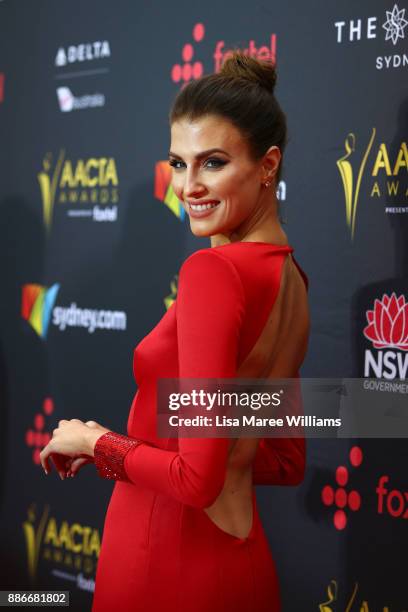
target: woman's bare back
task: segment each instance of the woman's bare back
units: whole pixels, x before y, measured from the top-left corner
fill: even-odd
[[[305,357],[309,335],[310,323],[307,290],[303,279],[290,254],[286,258],[282,269],[279,293],[264,327],[255,345],[237,371],[237,378],[290,378],[296,375]],[[214,503],[204,510],[210,518],[220,529],[241,538],[247,537],[251,529],[252,521],[252,465],[256,454],[259,438],[231,439],[227,468],[226,480],[222,491]]]

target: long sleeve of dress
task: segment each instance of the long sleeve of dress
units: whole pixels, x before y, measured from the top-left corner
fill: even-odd
[[[239,275],[232,262],[218,252],[205,250],[194,253],[186,260],[180,270],[176,305],[179,378],[232,378],[236,377],[239,338],[245,311],[245,296]],[[178,451],[164,450],[110,431],[98,439],[95,448],[95,463],[101,476],[125,480],[136,485],[146,486],[158,492],[167,494],[186,504],[200,508],[205,508],[213,503],[221,491],[225,481],[229,442],[229,438],[180,438]],[[109,458],[114,447],[114,462],[109,466]]]

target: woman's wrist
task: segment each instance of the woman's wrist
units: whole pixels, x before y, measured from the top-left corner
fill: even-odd
[[[85,453],[93,458],[95,455],[95,447],[96,443],[99,438],[110,430],[106,429],[106,431],[100,431],[102,430],[88,428],[89,430],[85,435]]]

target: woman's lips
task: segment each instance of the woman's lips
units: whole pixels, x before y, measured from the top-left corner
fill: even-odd
[[[222,203],[218,201],[213,201],[209,200],[209,201],[198,205],[190,203],[188,203],[189,215],[194,218],[202,218],[210,215]]]

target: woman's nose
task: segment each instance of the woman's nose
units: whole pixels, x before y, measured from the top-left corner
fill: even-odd
[[[187,171],[185,176],[184,189],[184,194],[186,198],[192,197],[198,193],[202,193],[205,189],[205,188],[199,179],[196,173],[191,172]]]

